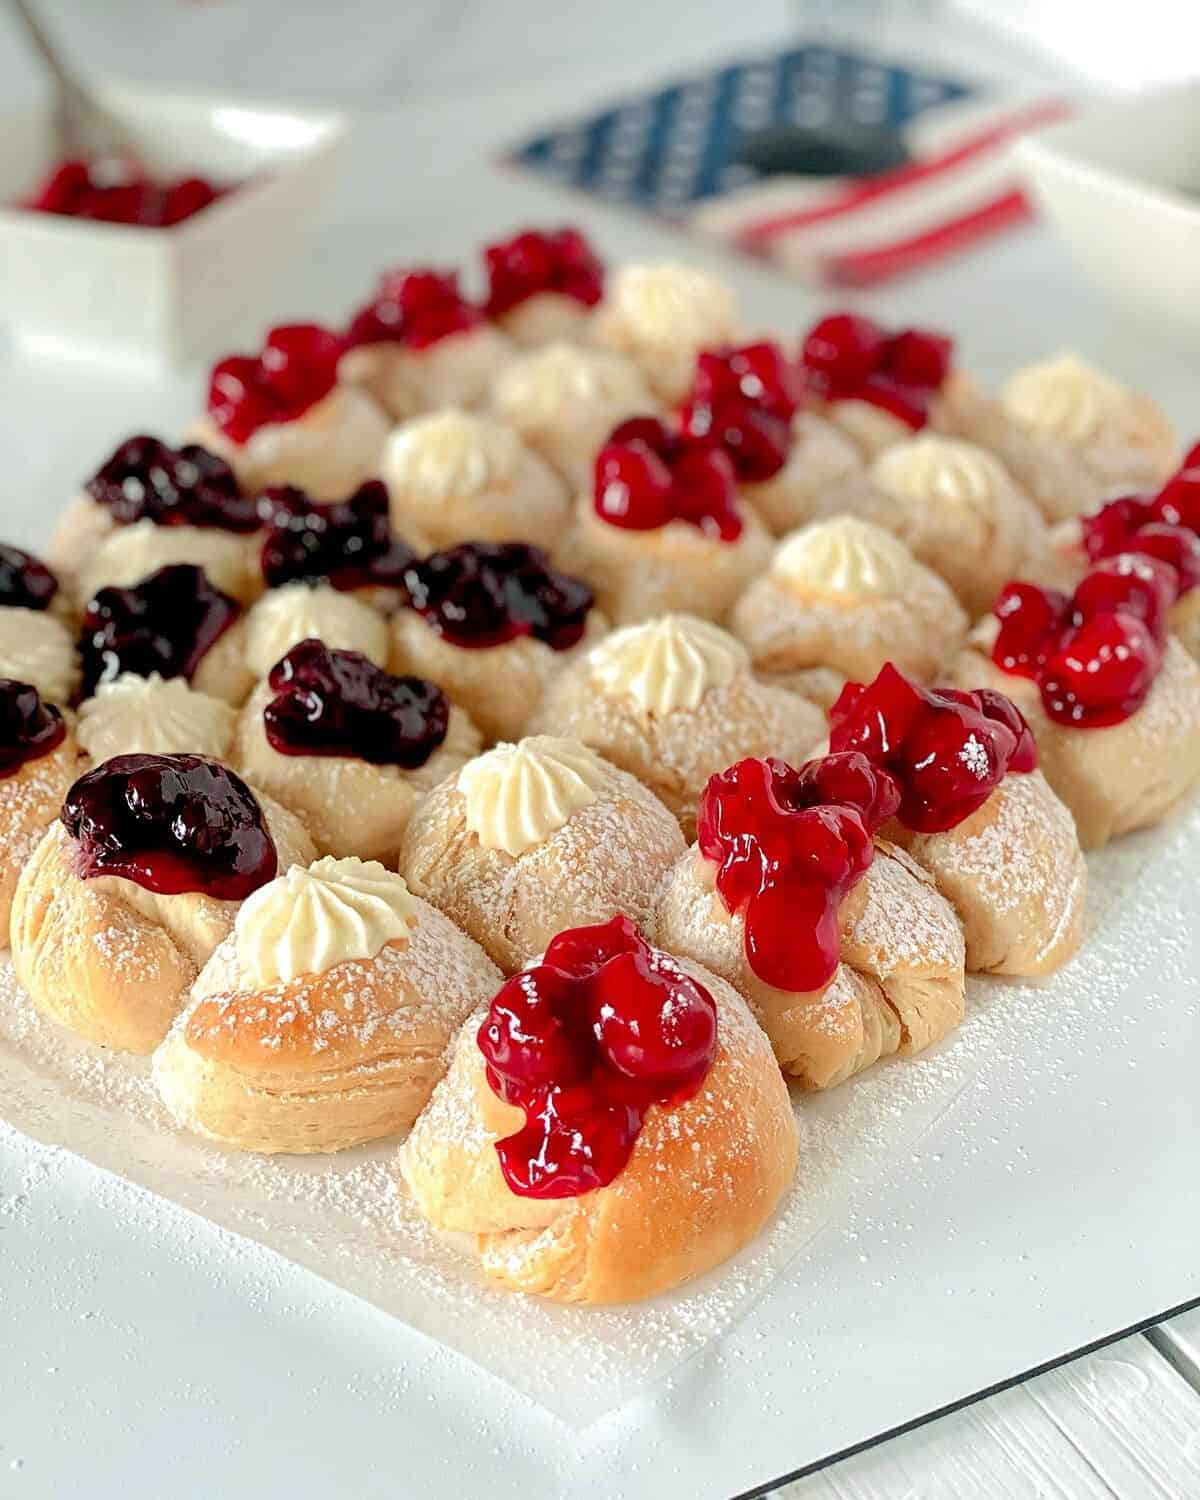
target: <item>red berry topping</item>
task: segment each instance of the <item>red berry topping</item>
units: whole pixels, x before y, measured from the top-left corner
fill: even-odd
[[[720,352],[701,352],[694,381],[681,412],[681,429],[686,436],[715,443],[730,457],[738,477],[747,482],[761,482],[774,476],[786,464],[791,442],[791,420],[801,401],[802,385],[797,370],[777,344],[766,341]]]
[[[118,523],[131,524],[146,518],[157,525],[181,525],[216,528],[242,533],[254,532],[260,523],[254,500],[243,496],[233,470],[225,461],[197,444],[174,449],[151,436],[137,435],[123,442],[87,483],[86,490],[93,500],[107,508]]]
[[[58,580],[50,569],[31,555],[16,547],[0,543],[0,607],[18,607],[36,610],[46,610],[58,591]]]
[[[335,387],[338,361],[344,349],[341,338],[313,323],[279,326],[269,331],[260,356],[229,356],[212,367],[208,397],[208,412],[216,427],[235,444],[245,444],[261,426],[297,420]]]
[[[207,207],[222,193],[205,179],[195,176],[163,183],[153,182],[139,163],[133,159],[106,160],[99,165],[78,159],[62,161],[54,168],[25,206],[37,211],[104,222],[147,227],[171,227]]]
[[[1125,496],[1108,502],[1081,521],[1083,547],[1089,559],[1095,560],[1131,549],[1131,539],[1142,526],[1152,519],[1151,501],[1139,496]]]
[[[134,754],[115,757],[81,777],[71,788],[62,806],[61,821],[77,846],[77,873],[84,879],[102,875],[125,878],[150,891],[168,895],[197,890],[218,900],[242,900],[275,876],[278,856],[258,803],[243,780],[223,765],[195,754]]]
[[[1153,521],[1140,528],[1132,539],[1129,550],[1154,558],[1173,569],[1177,580],[1177,596],[1187,593],[1200,582],[1200,536],[1185,526]]]
[[[476,1037],[494,1094],[525,1112],[525,1127],[495,1145],[508,1187],[519,1196],[550,1199],[575,1196],[610,1184],[627,1163],[650,1107],[679,1105],[700,1090],[717,1054],[717,1013],[712,996],[671,957],[650,947],[628,917],[618,916],[606,924],[564,931],[552,940],[542,961],[509,980],[496,995]]]
[[[330,649],[316,639],[306,639],[292,648],[273,668],[267,681],[275,696],[263,709],[266,738],[282,754],[352,757],[377,765],[397,765],[409,770],[423,766],[446,739],[450,705],[439,687],[418,677],[391,675],[357,652]]]
[[[484,252],[489,288],[485,306],[489,316],[498,317],[538,293],[551,292],[574,299],[584,306],[595,306],[602,298],[604,280],[604,266],[581,232],[575,228],[565,227],[553,231],[525,230],[508,240],[487,245]]]
[[[1102,728],[1122,721],[1142,707],[1162,663],[1162,649],[1144,620],[1131,613],[1122,611],[1097,615],[1067,634],[1060,648],[1047,660],[1040,677],[1042,701],[1048,715],[1057,722],[1077,728]]]
[[[881,407],[913,430],[924,426],[929,418],[929,400],[940,390],[950,370],[953,351],[952,341],[928,330],[908,329],[891,334],[869,319],[846,313],[827,316],[817,323],[803,341],[800,371],[805,385],[823,400],[859,399]]]
[[[266,530],[261,556],[262,574],[271,588],[296,579],[322,579],[340,591],[372,586],[403,587],[404,570],[416,559],[411,548],[391,536],[387,490],[379,481],[368,481],[345,501],[324,504],[313,501],[304,491],[293,487],[271,488],[256,503]]]
[[[710,780],[700,802],[698,832],[700,852],[718,867],[715,886],[728,912],[744,915],[746,956],[752,970],[763,982],[794,993],[823,989],[836,972],[840,946],[839,913],[841,902],[866,871],[873,859],[872,833],[898,806],[901,794],[889,774],[854,752],[815,761],[798,770],[779,760],[743,760]]]
[[[469,542],[431,555],[405,569],[404,580],[410,604],[441,637],[462,648],[488,648],[527,635],[557,650],[568,650],[582,638],[593,599],[592,590],[582,581],[553,569],[541,549],[522,543]]]
[[[738,510],[734,467],[727,454],[718,447],[677,434],[656,418],[642,417],[619,424],[597,456],[594,466],[594,506],[596,514],[611,525],[634,530],[658,529],[673,520],[685,521],[722,542],[736,542],[744,526]]]
[[[479,325],[484,320],[481,309],[464,298],[458,290],[457,274],[426,269],[387,272],[380,280],[374,298],[354,316],[346,335],[346,344],[351,347],[387,342],[400,343],[415,349],[426,348],[443,338]]]
[[[61,744],[65,736],[65,723],[59,709],[43,702],[37,689],[32,685],[10,679],[0,679],[0,780],[12,776],[23,764],[47,755]]]
[[[888,662],[870,685],[847,684],[830,712],[831,751],[858,751],[893,777],[902,794],[897,816],[906,827],[926,834],[954,828],[981,806],[1009,772],[1031,772],[1038,762],[1032,733],[1013,703],[1002,695],[988,690],[969,692],[921,687]]]
[[[1072,599],[1071,619],[1074,626],[1102,614],[1122,612],[1134,615],[1144,621],[1157,640],[1163,640],[1167,626],[1167,615],[1178,595],[1178,576],[1174,568],[1158,559],[1140,552],[1130,552],[1108,557],[1096,564],[1077,587]]]
[[[992,658],[1001,669],[1013,675],[1036,677],[1070,617],[1071,600],[1059,591],[1020,581],[1013,581],[1005,585],[992,609],[1000,623],[1000,628],[992,652]]]
[[[85,608],[79,640],[82,669],[81,697],[91,696],[100,682],[111,681],[123,672],[190,678],[209,649],[230,626],[238,615],[237,602],[213,586],[202,568],[181,564],[166,566],[131,588],[102,588]]]
[[[1200,446],[1198,446],[1182,469],[1168,481],[1151,503],[1152,519],[1175,525],[1183,526],[1194,532],[1200,533]]]

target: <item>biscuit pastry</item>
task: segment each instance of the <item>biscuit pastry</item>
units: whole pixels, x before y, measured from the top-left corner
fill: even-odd
[[[639,417],[617,426],[596,458],[592,492],[578,498],[572,525],[558,552],[563,567],[587,579],[604,614],[616,624],[632,623],[666,613],[688,611],[721,622],[750,580],[767,565],[772,547],[766,528],[750,508],[739,501],[732,463],[720,447],[686,438],[655,417]]]
[[[735,637],[712,623],[690,615],[669,615],[617,630],[578,657],[553,679],[529,725],[530,734],[563,734],[581,741],[649,787],[679,820],[686,839],[694,839],[697,803],[710,776],[738,759],[773,753],[796,761],[803,758],[823,732],[823,715],[815,705],[787,690],[758,681],[751,669],[748,651]]]
[[[1015,372],[996,400],[977,398],[961,412],[964,435],[994,452],[1051,523],[1093,509],[1102,501],[1121,491],[1157,488],[1177,466],[1178,452],[1175,435],[1166,416],[1150,398],[1125,386],[1072,353],[1064,353]]]
[[[875,841],[873,833],[898,806],[898,789],[886,773],[853,752],[810,762],[798,770],[779,760],[745,760],[711,780],[700,805],[698,842],[681,858],[662,888],[656,912],[656,939],[668,950],[704,963],[744,995],[770,1039],[781,1067],[808,1089],[828,1089],[892,1053],[913,1054],[939,1040],[958,1024],[964,1011],[964,943],[959,921],[928,875],[895,845]]]
[[[316,325],[302,324],[271,329],[258,356],[229,356],[216,364],[211,373],[206,416],[190,428],[189,437],[230,464],[244,492],[254,495],[271,486],[296,485],[318,500],[338,500],[377,474],[390,423],[384,412],[362,388],[338,383],[338,362],[344,346],[341,339]]]
[[[568,521],[569,497],[564,481],[507,426],[493,418],[450,406],[404,422],[390,434],[382,457],[381,472],[390,496],[393,527],[400,535],[435,549],[471,540],[500,541],[530,539],[553,551]]]
[[[954,656],[965,635],[968,618],[948,585],[887,530],[844,514],[803,527],[777,544],[768,569],[750,585],[733,610],[730,627],[746,646],[759,674],[828,705],[846,679],[867,680],[888,660],[922,681],[932,678]]]
[[[79,754],[77,743],[58,708],[45,702],[32,684],[0,678],[0,948],[8,946],[10,916],[17,879],[43,834],[57,817],[64,796],[78,774]]]
[[[518,356],[500,370],[491,389],[491,405],[497,416],[558,473],[574,496],[591,486],[594,458],[612,430],[630,417],[653,411],[656,404],[636,364],[615,352],[562,342],[545,344]]]
[[[235,762],[246,779],[302,818],[319,852],[343,858],[355,854],[394,865],[408,821],[422,795],[480,751],[483,741],[468,716],[432,684],[419,678],[391,676],[357,652],[332,649],[311,638],[291,648],[250,696],[238,720]]]
[[[428,556],[406,571],[407,604],[391,620],[390,671],[431,679],[456,703],[463,707],[489,740],[519,738],[549,683],[582,650],[603,636],[607,627],[586,584],[551,567],[543,551],[523,543],[480,543],[466,543]]]
[[[424,270],[385,272],[372,299],[352,319],[338,367],[338,380],[367,394],[395,421],[403,422],[414,416],[446,407],[474,408],[483,402],[498,370],[513,353],[513,345],[503,332],[486,321],[482,309],[461,296],[455,274]]]
[[[484,306],[487,314],[519,347],[526,348],[583,340],[589,331],[593,308],[602,298],[605,268],[591,245],[577,228],[565,227],[553,230],[524,229],[507,240],[489,244],[483,249],[488,288]]]
[[[1026,976],[1051,972],[1072,957],[1083,938],[1087,875],[1072,816],[1037,768],[1037,749],[1027,724],[1009,699],[990,689],[969,692],[920,687],[888,664],[870,685],[848,684],[831,712],[830,746],[833,752],[858,751],[892,776],[901,793],[897,814],[880,830],[930,873],[964,924],[967,971]]]
[[[667,406],[682,401],[692,380],[697,357],[703,350],[735,343],[741,330],[736,295],[726,284],[710,274],[677,262],[633,264],[619,268],[609,277],[604,297],[595,311],[589,332],[593,341],[634,360],[657,398]]]
[[[1012,698],[1033,731],[1044,776],[1073,815],[1082,848],[1094,848],[1125,833],[1163,821],[1200,781],[1200,668],[1166,627],[1178,580],[1172,569],[1154,559],[1136,554],[1104,560],[1083,579],[1071,597],[1024,582],[1010,583],[998,598],[994,616],[978,623],[951,674],[956,685],[992,688]]]
[[[476,1259],[484,1276],[511,1290],[581,1304],[634,1302],[675,1287],[717,1266],[749,1241],[768,1220],[795,1173],[798,1145],[795,1115],[767,1042],[734,989],[699,965],[652,949],[627,917],[557,935],[541,959],[509,983],[462,1027],[450,1067],[400,1151],[400,1169],[422,1215]]]
[[[501,976],[482,951],[436,910],[410,894],[401,878],[370,861],[324,858],[307,867],[295,865],[246,899],[232,928],[196,978],[184,1008],[153,1056],[153,1074],[162,1099],[179,1125],[229,1147],[267,1153],[332,1152],[398,1133],[411,1124],[446,1068],[448,1046],[462,1020],[492,993]]]
[[[565,927],[603,920],[621,911],[642,925],[650,918],[657,884],[685,847],[674,816],[646,787],[575,740],[538,735],[493,748],[441,782],[416,809],[406,831],[399,864],[412,889],[434,903],[480,943],[506,973],[515,972]]]
[[[199,755],[122,755],[87,772],[68,790],[59,820],[47,830],[18,878],[12,906],[11,937],[16,976],[38,1010],[93,1043],[141,1053],[151,1052],[166,1031],[196,975],[232,927],[240,902],[284,868],[313,859],[312,843],[295,816],[255,794],[230,770]]]

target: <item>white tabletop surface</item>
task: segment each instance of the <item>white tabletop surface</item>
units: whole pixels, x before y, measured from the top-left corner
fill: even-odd
[[[193,1218],[141,1197],[116,1195],[93,1168],[0,1131],[0,1500],[174,1496],[397,1497],[490,1492],[457,1484],[453,1430],[492,1446],[504,1493],[555,1494],[506,1431],[512,1398],[466,1410],[436,1357],[397,1364],[394,1325],[365,1305]],[[482,238],[526,218],[567,213],[553,192],[490,167],[497,144],[594,99],[678,67],[782,37],[792,8],[760,0],[610,7],[535,0],[422,7],[358,0],[334,7],[221,4],[151,7],[115,0],[101,8],[58,2],[47,9],[110,70],[196,86],[213,82],[263,93],[366,99],[378,117],[362,129],[348,172],[307,255],[286,273],[264,315],[340,315],[385,260],[459,259]],[[1193,1314],[1148,1338],[1138,1336],[797,1483],[798,1497],[939,1500],[947,1497],[1186,1500],[1200,1493],[1200,1328]],[[866,305],[960,330],[968,362],[986,378],[1062,342],[1102,360],[1118,355],[1126,379],[1174,395],[1173,416],[1195,428],[1184,394],[1196,388],[1196,354],[1159,333],[1143,336],[1082,288],[1049,237],[1035,230],[878,295]],[[28,362],[0,346],[0,448],[6,455],[3,532],[14,540],[41,541],[47,513],[123,431],[184,421],[198,401],[199,373],[155,385],[88,367]],[[752,311],[777,325],[799,327],[814,304],[812,293],[753,266],[733,271]],[[584,218],[613,257],[679,248],[669,235],[627,218],[588,211]],[[0,87],[29,88],[29,70],[0,33]],[[428,1409],[428,1445],[413,1439],[412,1406]],[[262,13],[299,15],[295,27],[264,24]],[[728,269],[720,254],[697,247],[686,252]],[[693,1495],[663,1474],[662,1493]],[[1148,1244],[1171,1226],[1147,1226]],[[405,55],[405,35],[424,50]]]

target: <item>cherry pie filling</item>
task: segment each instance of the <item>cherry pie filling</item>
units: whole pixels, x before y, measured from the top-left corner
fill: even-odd
[[[298,420],[333,390],[344,343],[339,336],[313,323],[272,327],[258,356],[232,355],[218,362],[211,372],[208,396],[208,413],[215,426],[234,444],[244,445],[262,426]]]
[[[628,917],[617,916],[607,923],[565,931],[553,938],[540,962],[507,981],[494,998],[476,1036],[490,1087],[498,1098],[523,1110],[525,1127],[495,1143],[501,1169],[509,1188],[518,1196],[545,1199],[572,1197],[608,1185],[628,1162],[650,1107],[675,1107],[699,1092],[717,1055],[717,1012],[712,996],[671,957],[651,947]]]
[[[58,591],[58,580],[52,570],[24,550],[5,544],[0,544],[0,607],[16,607],[42,611],[48,608]]]
[[[258,802],[242,779],[219,763],[194,754],[131,754],[112,758],[77,780],[66,795],[60,819],[76,846],[76,870],[81,878],[116,875],[160,895],[197,891],[218,900],[242,900],[275,876],[279,860]]]
[[[524,543],[468,542],[428,556],[405,569],[404,580],[411,606],[438,635],[457,646],[470,649],[491,648],[526,635],[558,651],[571,648],[582,638],[593,601],[592,591],[584,582],[553,569],[541,549]]]
[[[924,833],[943,832],[956,826],[982,806],[1008,773],[1030,773],[1037,765],[1036,746],[1028,726],[1014,704],[1002,694],[986,689],[971,692],[921,687],[888,662],[870,685],[848,683],[830,711],[830,748],[835,752],[858,751],[893,777],[900,790],[899,819],[907,828]]]
[[[331,649],[311,637],[297,644],[272,669],[267,680],[274,697],[263,709],[264,728],[269,743],[281,754],[352,757],[377,765],[395,765],[410,770],[423,766],[446,739],[450,704],[437,686],[414,676],[392,676],[358,652]]]
[[[63,741],[66,731],[62,714],[52,705],[44,703],[36,687],[26,683],[10,679],[0,679],[0,780],[12,776],[26,763],[40,758],[54,751]]]
[[[393,538],[390,528],[387,490],[380,481],[368,481],[345,500],[329,504],[315,503],[304,491],[293,487],[270,488],[259,498],[258,509],[267,529],[261,553],[262,573],[270,588],[298,579],[321,579],[340,591],[375,586],[402,588],[404,573],[416,558],[411,548]]]
[[[525,230],[509,239],[486,246],[484,252],[489,288],[485,306],[489,317],[498,317],[539,293],[548,292],[571,298],[586,307],[595,306],[602,298],[605,267],[579,229],[566,227],[553,231]]]
[[[174,449],[154,437],[139,434],[122,443],[85,486],[89,496],[109,511],[116,523],[130,524],[147,519],[160,526],[183,525],[245,533],[255,532],[260,523],[254,499],[244,496],[229,464],[197,444]]]
[[[1177,595],[1183,595],[1200,584],[1200,462],[1176,473],[1154,497],[1126,496],[1108,502],[1081,522],[1083,546],[1088,558],[1094,562],[1120,554],[1141,553],[1170,565],[1177,577]]]
[[[193,175],[161,182],[152,179],[138,161],[127,159],[97,163],[78,158],[69,158],[57,163],[25,205],[29,209],[54,215],[145,227],[171,227],[194,215],[224,195],[224,191],[201,176]]]
[[[180,677],[191,678],[204,656],[238,617],[238,603],[212,585],[202,568],[187,563],[164,567],[131,588],[102,588],[85,608],[79,640],[82,669],[81,698],[91,697],[100,683],[110,681],[125,671],[144,676],[156,672],[165,678]]]
[[[822,318],[807,334],[801,350],[801,377],[807,389],[824,401],[859,400],[879,407],[913,430],[923,428],[929,420],[931,400],[937,395],[949,374],[953,351],[953,341],[932,331],[914,328],[890,332],[868,318],[842,312]]]
[[[818,992],[834,977],[840,956],[840,904],[869,868],[874,854],[873,834],[898,808],[902,795],[892,776],[855,750],[811,761],[797,769],[778,759],[746,759],[710,779],[701,799],[698,822],[699,850],[717,868],[715,888],[728,913],[743,916],[745,952],[752,971],[762,982],[792,993]]]
[[[791,446],[791,421],[802,400],[803,387],[798,370],[776,343],[764,341],[738,348],[700,353],[693,385],[679,416],[684,435],[716,444],[730,457],[739,480],[751,483],[767,481],[785,466]]]
[[[421,269],[388,272],[380,279],[374,298],[355,315],[346,333],[346,345],[352,347],[383,343],[398,343],[417,350],[426,348],[448,336],[470,330],[485,321],[482,310],[459,293],[457,273]]]
[[[594,463],[594,511],[603,521],[619,528],[644,531],[658,529],[677,519],[693,526],[715,540],[732,544],[740,537],[744,526],[737,506],[736,476],[733,463],[723,449],[706,440],[699,440],[671,430],[656,417],[638,417],[618,425],[601,449]]]
[[[991,659],[1004,671],[1036,681],[1045,712],[1054,722],[1076,728],[1100,728],[1123,722],[1144,704],[1162,664],[1168,610],[1178,597],[1180,578],[1177,568],[1139,550],[1106,557],[1092,568],[1070,598],[1058,591],[1019,581],[1006,584],[992,610],[1000,624]]]

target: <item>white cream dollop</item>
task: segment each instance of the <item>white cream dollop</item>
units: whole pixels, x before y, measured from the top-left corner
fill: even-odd
[[[493,388],[493,400],[499,413],[518,430],[528,430],[552,420],[577,403],[625,415],[650,410],[655,403],[636,365],[618,353],[557,342],[514,359],[500,371]]]
[[[524,450],[518,434],[501,422],[452,407],[404,422],[389,436],[382,462],[382,476],[391,491],[437,503],[453,497],[479,494],[493,485],[505,485],[517,475]]]
[[[326,857],[306,867],[294,866],[255,892],[241,906],[235,920],[236,959],[242,981],[259,989],[290,981],[302,975],[321,974],[342,963],[374,958],[387,943],[406,936],[416,917],[416,905],[404,879],[377,862]]]
[[[1099,435],[1106,424],[1123,421],[1131,400],[1129,390],[1073,353],[1065,353],[1052,359],[1015,372],[1004,388],[1001,398],[1004,409],[1016,422],[1034,432],[1076,443],[1084,443]]]
[[[215,529],[180,526],[160,526],[145,518],[130,525],[115,528],[83,562],[78,577],[78,597],[88,601],[101,587],[131,587],[164,567],[177,564],[192,564],[202,567],[215,587],[242,600],[246,595],[249,570],[247,540]]]
[[[230,751],[237,716],[236,710],[221,700],[192,689],[183,678],[164,679],[155,672],[146,677],[124,672],[113,681],[99,684],[94,696],[84,701],[79,708],[76,733],[80,746],[97,763],[121,754],[134,753],[172,754],[193,752],[219,759]]]
[[[733,291],[717,278],[686,264],[669,262],[650,265],[629,265],[619,270],[613,278],[611,294],[612,307],[637,344],[668,347],[727,343],[736,338],[738,329],[737,303]]]
[[[18,607],[0,607],[0,677],[28,683],[36,688],[44,700],[58,705],[69,701],[79,681],[80,671],[73,637],[62,621],[47,612]]]
[[[750,662],[747,650],[736,638],[713,623],[688,615],[668,615],[616,630],[591,651],[588,658],[591,674],[611,692],[630,695],[643,714],[663,716],[680,709],[695,710],[709,691],[725,685]]]
[[[567,823],[574,812],[594,803],[610,772],[602,760],[578,741],[551,736],[529,736],[516,743],[502,743],[466,764],[458,775],[457,788],[465,800],[466,827],[485,849],[500,849],[515,858],[539,845]]]
[[[367,605],[351,595],[320,584],[314,588],[303,583],[291,583],[270,591],[253,606],[246,617],[246,659],[251,671],[259,678],[266,677],[277,662],[295,645],[309,637],[321,640],[329,649],[356,651],[365,655],[379,667],[386,666],[389,647],[387,626],[383,618]]]
[[[783,540],[775,552],[771,572],[809,598],[825,598],[835,602],[852,603],[895,597],[903,592],[912,575],[914,560],[907,548],[890,533],[871,523],[846,514],[806,526]]]
[[[868,478],[877,490],[897,502],[985,511],[992,506],[1008,482],[1005,471],[997,459],[976,444],[929,434],[898,444],[881,454],[870,467]]]

